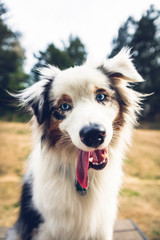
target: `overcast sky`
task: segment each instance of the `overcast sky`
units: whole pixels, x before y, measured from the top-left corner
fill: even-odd
[[[25,69],[28,73],[35,62],[33,54],[38,52],[40,50],[45,50],[48,44],[52,42],[58,47],[62,48],[62,39],[65,43],[68,39],[68,37],[72,32],[73,36],[79,36],[86,47],[88,53],[96,57],[102,57],[111,52],[111,42],[114,36],[116,36],[119,28],[122,23],[127,20],[128,16],[133,16],[138,20],[148,7],[153,3],[157,9],[160,8],[160,0],[85,0],[4,0],[5,3],[9,10],[7,24],[15,31],[19,31],[23,34],[21,39],[22,45],[26,51],[26,64]]]

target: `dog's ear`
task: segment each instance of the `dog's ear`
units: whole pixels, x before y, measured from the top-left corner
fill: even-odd
[[[129,82],[142,82],[143,80],[142,78],[137,71],[134,66],[131,59],[130,50],[127,48],[123,48],[116,56],[110,59],[106,60],[103,66],[103,69],[105,69],[107,76],[113,79],[117,79],[116,80],[120,79],[125,80]]]
[[[18,100],[20,103],[20,105],[28,110],[31,110],[37,118],[38,123],[41,125],[47,118],[50,111],[50,104],[51,102],[49,98],[50,90],[52,86],[52,82],[54,81],[54,78],[60,70],[54,67],[50,66],[46,67],[39,70],[38,70],[40,77],[41,80],[37,82],[30,87],[22,91],[18,94],[14,96],[19,99]]]

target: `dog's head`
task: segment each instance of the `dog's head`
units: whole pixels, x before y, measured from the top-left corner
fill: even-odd
[[[41,140],[46,141],[49,146],[54,148],[59,141],[63,138],[69,139],[69,143],[75,146],[78,150],[77,176],[78,180],[82,187],[88,188],[88,170],[89,166],[99,170],[105,167],[108,161],[107,152],[108,145],[117,137],[118,133],[125,124],[133,125],[136,120],[136,115],[139,110],[138,103],[138,94],[130,88],[128,82],[138,82],[143,80],[135,69],[130,59],[129,51],[124,49],[117,55],[111,59],[106,60],[100,64],[95,66],[87,62],[83,65],[72,68],[62,71],[54,67],[50,66],[41,70],[42,80],[20,93],[19,97],[23,104],[32,110],[42,131]]]

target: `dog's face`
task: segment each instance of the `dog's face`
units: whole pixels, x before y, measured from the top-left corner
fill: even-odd
[[[59,117],[64,119],[60,119],[58,126],[61,132],[65,134],[68,134],[72,142],[77,148],[87,152],[97,149],[103,149],[107,147],[112,138],[113,132],[113,123],[117,116],[119,111],[118,103],[115,99],[114,92],[110,87],[109,82],[105,75],[97,69],[92,69],[86,66],[77,67],[63,71],[56,76],[53,83],[53,87],[51,90],[51,94],[54,98],[55,109],[53,113],[56,119],[55,112],[59,112],[59,116],[57,118],[59,121]]]
[[[120,129],[131,116],[135,122],[135,113],[137,111],[137,95],[131,89],[127,88],[127,81],[140,81],[141,78],[130,61],[128,53],[124,49],[115,57],[97,66],[92,66],[86,63],[82,66],[72,68],[62,71],[54,68],[44,69],[42,72],[45,78],[20,94],[20,98],[23,100],[24,104],[32,108],[39,124],[42,130],[42,140],[48,142],[49,147],[55,147],[57,143],[64,137],[69,138],[69,144],[73,144],[78,150],[77,179],[82,187],[88,188],[88,171],[89,167],[100,170],[105,167],[108,161],[107,148],[110,143],[117,134]]]

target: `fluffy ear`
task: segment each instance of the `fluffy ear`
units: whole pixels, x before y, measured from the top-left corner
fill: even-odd
[[[107,60],[104,64],[103,67],[106,71],[106,74],[108,71],[108,77],[111,77],[117,79],[121,79],[126,80],[129,82],[142,82],[143,80],[135,68],[131,60],[130,50],[127,48],[123,48],[116,56],[112,58]]]
[[[37,118],[37,120],[40,125],[47,119],[50,109],[50,104],[49,95],[50,89],[52,85],[54,78],[59,71],[57,68],[50,66],[46,67],[48,68],[43,68],[37,71],[41,74],[40,75],[41,80],[37,82],[30,87],[22,91],[14,97],[18,98],[19,101],[21,106],[28,109],[29,110],[31,110]]]

